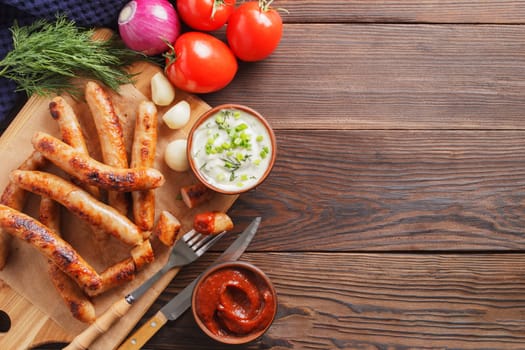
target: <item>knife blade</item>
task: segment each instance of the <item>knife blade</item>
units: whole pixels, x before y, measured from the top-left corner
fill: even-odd
[[[139,349],[169,320],[174,321],[191,306],[191,298],[193,290],[200,276],[199,275],[175,297],[165,305],[152,317],[134,333],[124,341],[118,350],[132,350]],[[257,216],[236,240],[210,265],[212,266],[221,262],[237,260],[247,248],[257,231],[261,218]]]

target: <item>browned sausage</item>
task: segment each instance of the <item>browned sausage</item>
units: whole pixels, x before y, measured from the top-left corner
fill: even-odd
[[[80,218],[84,220],[96,229],[100,229],[112,235],[127,244],[132,245],[141,244],[143,240],[141,231],[127,218],[110,206],[99,201],[82,189],[67,181],[53,174],[37,171],[29,171],[15,170],[11,173],[10,180],[27,190],[45,197],[49,197],[60,203]]]
[[[0,199],[0,203],[20,211],[23,209],[27,196],[27,192],[14,183],[9,182],[5,188]],[[0,228],[0,271],[5,267],[9,255],[12,236],[4,232]],[[38,152],[34,151],[17,169],[32,170],[43,167],[47,160]]]
[[[60,96],[55,96],[49,104],[50,114],[56,120],[59,127],[63,142],[64,142],[77,150],[88,155],[88,149],[79,123],[76,115],[73,109],[65,99]],[[81,186],[97,198],[100,198],[100,191],[98,187],[90,185]]]
[[[210,199],[212,192],[206,186],[201,183],[194,184],[182,187],[180,191],[182,199],[188,208],[194,208]]]
[[[142,244],[135,247],[131,250],[131,256],[134,262],[137,271],[141,270],[146,265],[150,263],[154,260],[154,255],[153,250],[151,244],[149,240],[145,240]]]
[[[153,167],[154,163],[157,140],[157,110],[154,104],[149,101],[142,101],[139,106],[138,115],[136,119],[134,138],[131,153],[131,168],[144,167]],[[155,193],[153,189],[146,191],[138,191],[132,192],[133,215],[135,223],[142,231],[149,233],[143,238],[147,238],[154,225],[155,211]]]
[[[99,162],[83,153],[78,151],[56,138],[44,132],[36,132],[32,140],[35,149],[39,151],[48,159],[67,173],[74,176],[83,182],[98,186],[105,189],[126,192],[152,189],[161,186],[165,180],[162,174],[157,170],[153,168],[141,168],[125,169],[112,167]]]
[[[181,225],[180,221],[174,216],[170,213],[166,211],[162,211],[156,224],[154,230],[154,234],[164,245],[168,246],[172,246],[175,242],[177,238],[180,231]]]
[[[89,295],[93,297],[101,294],[124,283],[132,280],[135,278],[136,270],[135,265],[133,259],[129,257],[113,265],[105,270],[100,274],[102,282],[100,287],[95,290],[85,290]]]
[[[58,236],[61,236],[60,231],[60,208],[59,204],[55,201],[48,197],[42,197],[40,202],[39,213],[39,221],[50,229],[54,231]]]
[[[103,162],[108,165],[119,168],[128,168],[128,162],[122,127],[118,116],[115,111],[111,98],[101,86],[93,81],[89,81],[86,85],[85,90],[85,98],[92,115],[98,133],[102,154]],[[128,205],[125,193],[117,193],[112,191],[108,193],[108,203],[126,216]]]
[[[131,251],[131,257],[123,260],[106,269],[106,270],[101,273],[102,285],[98,290],[88,292],[90,296],[95,296],[103,293],[126,282],[133,280],[137,272],[143,268],[147,264],[154,260],[153,250],[148,239],[141,244],[135,247]]]
[[[94,305],[78,286],[72,280],[72,279],[53,264],[50,264],[48,269],[51,280],[57,290],[68,307],[74,318],[86,323],[93,323],[96,318]]]
[[[200,213],[194,217],[194,224],[193,226],[196,231],[203,234],[218,234],[224,231],[228,231],[233,229],[233,223],[230,217],[226,214],[222,212],[215,211],[211,212]]]
[[[69,276],[74,279],[77,284],[86,290],[95,290],[101,287],[101,278],[96,272],[71,246],[43,224],[27,215],[4,205],[0,204],[0,227],[20,239],[29,243],[37,249]]]
[[[88,148],[77,117],[72,107],[65,99],[60,96],[55,96],[49,104],[50,113],[52,118],[56,120],[59,127],[63,142],[69,145],[79,151],[89,155]],[[72,175],[72,181],[82,187],[96,198],[100,200],[101,196],[100,189],[93,185],[83,184]],[[98,246],[102,244],[109,236],[99,230],[94,230],[93,232]]]
[[[48,260],[48,272],[51,280],[56,289],[68,307],[72,315],[79,320],[86,323],[92,323],[95,319],[95,310],[94,306],[89,299],[72,279],[55,265],[49,258]],[[40,222],[52,230],[58,235],[60,235],[60,208],[57,202],[47,197],[42,197],[40,205]]]
[[[22,210],[25,203],[26,202],[27,192],[23,189],[18,186],[14,183],[10,182],[6,187],[3,192],[0,200],[2,204],[6,205],[18,210]],[[35,170],[41,168],[46,164],[46,160],[42,154],[38,151],[34,151],[17,169],[24,170]]]

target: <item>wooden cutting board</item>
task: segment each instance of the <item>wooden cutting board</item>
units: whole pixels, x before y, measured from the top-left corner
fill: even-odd
[[[0,308],[10,316],[12,326],[8,332],[0,334],[0,350],[22,349],[50,342],[69,342],[87,326],[74,319],[54,289],[46,274],[45,259],[26,243],[14,239],[11,257],[6,267],[0,274]],[[159,107],[159,136],[155,165],[166,177],[166,184],[157,190],[157,213],[167,209],[181,220],[183,232],[191,228],[193,216],[198,212],[212,210],[227,211],[238,197],[215,194],[211,200],[199,208],[189,209],[185,206],[178,195],[181,186],[197,182],[191,172],[178,173],[168,169],[163,160],[164,148],[169,141],[186,137],[195,119],[211,107],[197,97],[177,90],[174,104],[181,100],[187,100],[191,107],[191,119],[187,126],[174,132],[161,122],[162,115],[171,106]],[[49,115],[48,105],[51,98],[32,96],[0,139],[0,155],[3,164],[0,174],[0,190],[7,184],[9,172],[14,169],[32,152],[31,137],[35,131],[45,131],[59,137],[57,124]],[[133,73],[138,73],[135,84],[124,86],[118,94],[112,93],[112,97],[120,111],[127,141],[130,146],[137,104],[142,100],[151,98],[150,78],[162,69],[149,63],[138,62],[130,68]],[[117,347],[179,270],[172,270],[155,284],[149,292],[133,305],[129,313],[112,327],[108,333],[97,340],[90,348],[105,350]],[[110,242],[110,248],[93,245],[87,227],[73,217],[65,216],[62,226],[64,236],[99,272],[116,258],[114,252],[128,248],[118,248],[119,242]],[[101,314],[115,301],[128,293],[159,269],[167,259],[170,250],[156,241],[152,242],[156,257],[155,262],[139,273],[133,281],[127,285],[108,292],[94,299],[97,315]],[[99,153],[98,139],[86,103],[69,99],[83,125],[90,152]],[[36,215],[38,198],[32,195],[25,210],[31,215]],[[96,36],[103,39],[112,35],[110,30],[98,30]]]

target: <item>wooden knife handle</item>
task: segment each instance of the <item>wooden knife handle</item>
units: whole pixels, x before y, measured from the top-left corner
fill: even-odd
[[[136,331],[136,332],[126,339],[118,349],[119,350],[138,350],[159,330],[162,326],[166,324],[167,319],[163,313],[159,311]]]
[[[131,306],[124,298],[121,298],[110,307],[106,312],[96,319],[96,321],[74,338],[72,342],[62,350],[86,350],[99,336],[103,334],[118,320],[127,313]]]

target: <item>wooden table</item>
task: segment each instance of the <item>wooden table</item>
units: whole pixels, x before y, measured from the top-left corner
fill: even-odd
[[[263,216],[262,228],[241,260],[252,262],[267,272],[278,290],[279,311],[273,326],[259,341],[239,348],[254,349],[408,349],[434,348],[475,349],[525,349],[525,66],[525,1],[449,0],[372,1],[278,0],[273,5],[287,9],[284,38],[275,54],[265,61],[241,65],[238,75],[230,86],[218,93],[202,96],[211,106],[228,102],[247,104],[264,114],[274,127],[278,140],[278,160],[268,180],[254,191],[240,197],[230,212],[240,229],[256,215]],[[231,349],[206,339],[188,313],[163,328],[143,349]],[[144,318],[149,317],[193,279],[234,238],[225,238],[215,251],[179,274]]]

